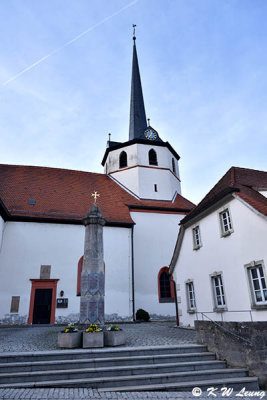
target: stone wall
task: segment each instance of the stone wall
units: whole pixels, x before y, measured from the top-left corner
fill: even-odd
[[[209,351],[215,352],[218,358],[222,360],[226,360],[228,365],[232,367],[245,367],[249,370],[249,374],[258,377],[261,389],[267,389],[267,322],[215,322],[219,325],[236,334],[248,340],[253,344],[250,346],[241,340],[226,332],[212,322],[208,321],[195,321],[195,326],[197,334],[197,341],[198,343],[207,345]]]

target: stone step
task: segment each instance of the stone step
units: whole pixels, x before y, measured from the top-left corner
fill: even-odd
[[[135,356],[167,354],[171,354],[174,352],[182,354],[186,353],[207,352],[207,347],[203,345],[193,344],[186,345],[172,346],[153,346],[131,347],[110,348],[110,349],[105,348],[101,349],[83,349],[69,350],[49,351],[33,352],[11,353],[0,353],[0,363],[8,363],[21,362],[57,360],[58,361],[63,360],[80,359],[106,358],[120,356],[128,357]]]
[[[120,376],[116,376],[96,378],[87,378],[89,377],[73,379],[73,374],[68,374],[64,375],[64,379],[46,381],[15,383],[0,384],[1,388],[9,387],[12,388],[19,387],[23,388],[40,387],[80,387],[101,388],[112,388],[115,390],[127,386],[145,386],[149,382],[151,385],[158,384],[194,382],[195,387],[197,381],[214,381],[218,383],[222,380],[237,378],[246,377],[247,373],[246,369],[212,369],[210,370],[206,370],[156,374],[155,374]]]
[[[98,390],[101,392],[110,392],[114,391],[119,392],[127,392],[160,391],[189,391],[191,392],[194,387],[200,387],[203,391],[209,388],[214,387],[219,389],[223,387],[232,388],[236,391],[238,391],[245,387],[246,390],[255,391],[259,391],[258,379],[254,377],[243,377],[235,378],[227,377],[229,378],[220,379],[219,381],[213,380],[206,380],[198,381],[198,380],[186,382],[176,383],[175,382],[171,383],[157,384],[141,385],[135,386],[113,387],[99,388]],[[217,397],[219,394],[217,391]]]
[[[176,372],[196,371],[216,369],[215,370],[226,368],[225,362],[216,360],[212,361],[208,361],[185,363],[146,364],[131,366],[110,367],[90,368],[79,368],[71,369],[28,372],[9,373],[0,373],[0,384],[23,382],[36,382],[54,380],[70,379],[97,378],[136,375],[166,374]]]
[[[117,357],[85,359],[56,360],[50,361],[23,362],[11,363],[0,363],[0,373],[11,372],[23,372],[66,369],[77,368],[94,368],[116,366],[128,366],[144,364],[173,363],[188,363],[215,360],[215,354],[208,352],[199,352],[201,353],[169,354],[150,355],[140,356],[133,356],[121,357]]]

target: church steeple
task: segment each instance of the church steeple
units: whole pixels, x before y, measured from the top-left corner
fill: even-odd
[[[140,137],[144,132],[147,127],[147,123],[144,103],[142,89],[141,81],[136,48],[135,25],[133,25],[134,30],[133,37],[133,50],[132,71],[131,90],[130,113],[129,141],[130,140]]]

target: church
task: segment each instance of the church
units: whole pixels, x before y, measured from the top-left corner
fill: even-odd
[[[179,223],[195,206],[181,195],[181,182],[179,174],[179,155],[169,142],[162,140],[159,133],[152,127],[146,117],[136,46],[136,39],[134,35],[133,48],[129,135],[123,143],[109,140],[102,161],[104,174],[55,168],[17,165],[0,165],[0,324],[50,324],[79,321],[81,274],[83,259],[85,229],[82,221],[94,202],[93,193],[99,194],[97,201],[106,222],[104,229],[105,293],[105,321],[134,321],[136,311],[141,308],[149,312],[152,319],[166,319],[175,316],[175,301],[174,288],[169,279],[169,266],[179,229]]]

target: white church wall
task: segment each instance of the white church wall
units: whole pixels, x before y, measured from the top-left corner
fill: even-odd
[[[164,200],[171,200],[176,191],[181,194],[181,187],[179,177],[179,173],[178,162],[169,150],[169,148],[150,145],[135,144],[117,150],[111,151],[108,156],[106,163],[106,172],[111,175],[135,194],[141,198]],[[119,156],[122,151],[126,152],[128,161],[127,168],[119,169]],[[149,165],[149,159],[148,154],[151,149],[155,149],[157,156],[158,166],[153,166]],[[174,159],[176,174],[172,173],[172,159]],[[155,191],[155,183],[157,186],[157,191]]]
[[[76,296],[78,261],[83,254],[84,246],[84,227],[80,225],[54,224],[19,222],[7,222],[0,255],[0,270],[1,274],[0,289],[0,321],[6,318],[10,321],[16,317],[10,313],[11,296],[20,296],[19,312],[16,316],[22,323],[27,321],[29,311],[31,288],[31,279],[40,279],[40,265],[51,265],[51,279],[59,279],[57,287],[57,298],[62,289],[65,297],[69,299],[67,309],[56,309],[56,320],[61,321],[79,313],[80,297]],[[130,244],[130,238],[131,230],[126,228],[104,227],[104,252],[106,264],[106,313],[118,315],[125,318],[131,318],[131,305],[129,299],[129,281],[131,261]]]
[[[167,200],[171,201],[176,191],[179,193],[181,192],[180,187],[180,183],[178,179],[168,170],[149,168],[140,168],[139,175],[139,196],[146,199]],[[157,186],[155,191],[155,185]]]
[[[0,215],[0,252],[1,254],[2,242],[3,238],[4,230],[5,223],[2,217]]]
[[[114,178],[120,183],[136,195],[139,196],[140,191],[139,190],[139,178],[140,180],[139,173],[139,168],[131,168],[129,169],[125,169],[118,172],[113,173],[110,175]]]
[[[245,266],[253,261],[263,261],[266,274],[267,270],[267,248],[266,244],[267,230],[267,221],[255,213],[236,198],[225,205],[230,211],[233,230],[232,234],[226,237],[221,236],[219,213],[223,208],[218,209],[186,229],[177,264],[174,272],[176,280],[180,287],[177,294],[182,298],[179,307],[182,311],[181,322],[185,325],[193,325],[197,315],[188,313],[186,290],[186,280],[192,280],[194,284],[197,311],[206,313],[213,320],[237,321],[250,320],[252,314],[253,320],[267,320],[267,310],[257,310],[251,309],[251,291]],[[214,312],[214,301],[210,275],[215,272],[222,273],[227,312]],[[193,250],[193,244],[192,227],[199,225],[202,245],[198,250]],[[251,313],[242,311],[251,310]],[[230,311],[239,311],[238,313]]]
[[[157,213],[131,212],[131,215],[136,224],[134,228],[134,258],[135,310],[140,308],[144,309],[154,316],[160,317],[175,316],[175,303],[159,303],[158,294],[158,274],[161,268],[169,265],[178,232],[178,225],[183,215]]]
[[[107,158],[105,166],[106,168],[105,172],[108,174],[112,173],[118,170],[119,170],[119,157],[122,151],[125,151],[127,155],[127,167],[129,168],[137,165],[138,164],[138,160],[137,156],[138,152],[137,153],[138,145],[136,144],[132,144],[134,145],[126,146],[126,147],[115,150],[110,151]]]

